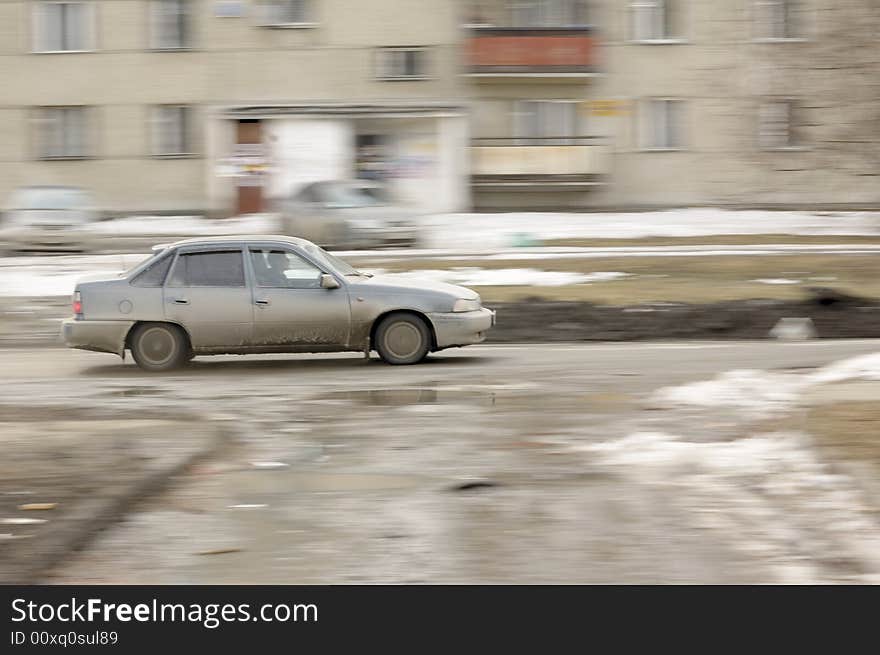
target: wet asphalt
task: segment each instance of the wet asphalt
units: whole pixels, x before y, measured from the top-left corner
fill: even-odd
[[[675,433],[693,441],[721,442],[745,437],[754,426],[733,410],[658,406],[652,395],[656,389],[714,377],[728,370],[748,368],[798,373],[849,356],[878,351],[880,342],[855,340],[795,342],[703,342],[477,346],[439,353],[420,366],[392,367],[354,355],[304,355],[200,358],[175,375],[147,374],[113,356],[56,349],[0,351],[5,381],[0,402],[24,407],[75,406],[129,418],[144,414],[194,412],[230,431],[234,438],[211,459],[176,479],[166,493],[144,500],[123,522],[108,530],[53,575],[49,582],[119,583],[696,582],[782,582],[773,558],[749,548],[736,530],[708,527],[694,518],[694,502],[682,502],[682,490],[673,484],[646,483],[596,462],[589,447],[645,432]],[[701,509],[712,511],[712,500],[703,499]]]

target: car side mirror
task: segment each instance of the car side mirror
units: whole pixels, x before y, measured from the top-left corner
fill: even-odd
[[[321,274],[320,279],[320,287],[324,289],[335,289],[340,287],[340,285],[333,275],[327,274]]]

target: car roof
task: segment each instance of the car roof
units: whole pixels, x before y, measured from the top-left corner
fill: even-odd
[[[259,234],[257,235],[235,235],[208,237],[199,237],[186,239],[166,244],[165,248],[174,248],[186,246],[201,245],[212,245],[254,242],[277,242],[304,247],[315,245],[307,240],[300,238],[281,235],[271,235]]]

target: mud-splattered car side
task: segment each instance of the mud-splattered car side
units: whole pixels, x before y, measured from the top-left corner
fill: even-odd
[[[152,258],[118,277],[81,280],[75,287],[73,302],[74,316],[63,323],[62,334],[69,347],[119,354],[129,350],[140,367],[155,371],[169,370],[198,355],[233,353],[375,351],[390,364],[416,364],[430,352],[482,342],[495,322],[495,313],[483,307],[479,296],[467,288],[429,281],[406,281],[364,274],[307,240],[280,236],[251,236],[184,240],[158,249]]]

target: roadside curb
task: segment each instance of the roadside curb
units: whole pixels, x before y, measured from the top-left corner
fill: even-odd
[[[38,584],[50,582],[53,571],[60,567],[71,555],[86,548],[100,533],[120,521],[138,504],[164,491],[173,478],[201,461],[210,457],[231,441],[231,433],[224,423],[209,423],[212,434],[193,450],[174,458],[126,485],[108,498],[82,502],[75,512],[64,519],[65,527],[35,540],[28,563],[8,579],[0,579],[0,584]]]

